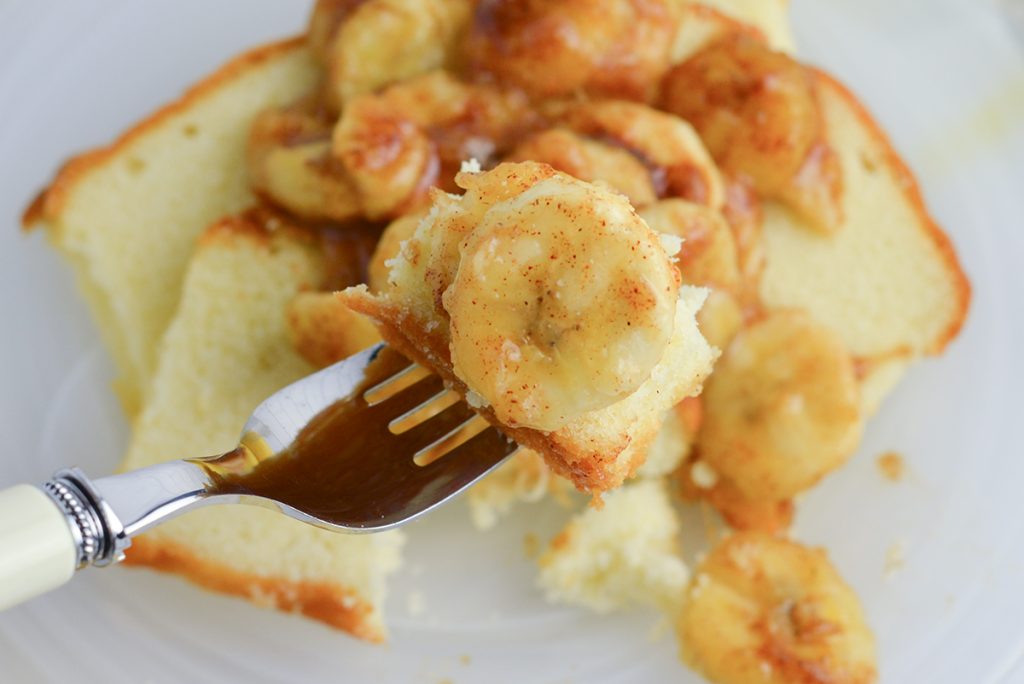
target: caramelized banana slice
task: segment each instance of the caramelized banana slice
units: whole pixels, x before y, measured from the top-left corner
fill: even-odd
[[[552,177],[556,172],[545,164],[528,162],[516,164],[504,163],[485,173],[458,173],[456,183],[467,192],[460,197],[434,190],[431,194],[432,205],[427,222],[435,225],[434,229],[414,230],[415,237],[401,246],[403,259],[413,267],[390,271],[389,282],[399,291],[411,293],[418,309],[430,310],[445,321],[449,316],[442,303],[442,296],[454,280],[460,257],[459,245],[474,229],[491,206],[516,196],[541,180]]]
[[[653,230],[683,238],[681,248],[675,256],[684,283],[712,287],[708,299],[697,316],[702,335],[714,346],[724,349],[742,325],[743,314],[736,296],[741,284],[738,253],[732,230],[720,212],[681,199],[667,199],[641,209],[640,215]]]
[[[531,122],[533,116],[524,97],[520,93],[502,91],[494,87],[464,83],[445,72],[437,71],[410,79],[377,93],[356,98],[348,105],[334,130],[333,152],[357,188],[365,214],[371,218],[391,217],[405,213],[425,202],[428,189],[442,178],[451,177],[462,161],[474,157],[484,161],[497,151],[507,149],[510,139]]]
[[[342,222],[357,217],[360,212],[360,203],[357,193],[345,175],[339,172],[332,163],[330,155],[330,142],[324,141],[293,146],[277,147],[268,151],[261,161],[258,173],[251,174],[253,185],[275,203],[301,217],[309,219],[328,219]]]
[[[563,0],[557,3],[540,0],[480,0],[468,37],[467,46],[471,68],[523,89],[538,98],[566,95],[581,90],[594,94],[640,100],[648,99],[668,66],[678,19],[676,3],[665,0],[614,0],[603,2],[588,0]]]
[[[539,117],[521,92],[501,89],[485,84],[464,82],[445,71],[434,71],[402,82],[381,92],[378,97],[383,105],[400,114],[430,136],[435,145],[442,164],[447,168],[444,179],[448,179],[460,169],[462,162],[475,158],[478,162],[488,165],[538,123]]]
[[[761,533],[735,533],[719,544],[695,570],[677,626],[683,660],[715,684],[792,684],[798,682],[840,684],[871,684],[877,677],[874,641],[854,592],[841,578],[822,551]]]
[[[681,250],[675,255],[684,281],[690,284],[712,286],[726,290],[734,290],[741,284],[736,244],[729,226],[720,212],[680,199],[668,199],[653,204],[640,210],[640,215],[653,230],[683,238]]]
[[[399,254],[402,243],[413,235],[419,223],[427,213],[424,209],[399,217],[390,223],[381,235],[368,266],[368,285],[373,292],[380,292],[387,288],[390,268],[389,261]]]
[[[721,476],[704,461],[697,458],[691,458],[675,471],[675,477],[678,483],[680,495],[687,500],[705,500],[714,507],[730,527],[736,530],[761,532],[777,536],[785,533],[792,523],[794,508],[792,500],[749,500],[728,480]]]
[[[460,38],[469,23],[474,0],[364,0],[334,1],[318,3],[311,27],[311,39],[314,50],[322,55],[327,67],[326,93],[328,101],[336,111],[340,111],[355,97],[452,63],[459,48]]]
[[[634,155],[624,148],[581,136],[565,128],[555,128],[534,135],[523,142],[507,157],[508,161],[536,161],[546,163],[581,180],[592,182],[600,181],[627,196],[634,207],[641,207],[652,203],[658,198],[648,168]]]
[[[703,392],[705,417],[698,439],[700,457],[738,488],[744,497],[755,501],[779,501],[805,490],[845,461],[857,447],[863,428],[858,386],[853,362],[838,336],[801,311],[776,311],[739,332],[722,357]]]
[[[634,212],[625,198],[560,174],[540,181],[521,194],[489,208],[462,247],[459,269],[443,301],[451,319],[451,348],[455,371],[475,392],[489,400],[498,419],[505,424],[554,431],[579,415],[611,405],[639,388],[662,357],[672,332],[679,287],[678,278],[657,236]]]
[[[801,65],[783,54],[774,52],[759,42],[743,35],[734,34],[712,44],[672,70],[663,84],[663,103],[665,108],[693,123],[710,151],[730,171],[741,171],[751,178],[760,192],[767,194],[777,192],[785,181],[796,173],[819,135],[821,126],[811,78]]]
[[[301,292],[291,302],[286,311],[289,335],[294,346],[307,361],[319,368],[326,367],[381,341],[376,329],[368,318],[351,310],[331,292]]]
[[[842,188],[841,175],[835,154],[824,141],[823,122],[811,74],[800,64],[785,54],[773,51],[761,42],[741,33],[732,33],[714,42],[671,70],[663,80],[661,106],[692,123],[723,170],[749,179],[761,196],[784,200],[812,220],[816,228],[824,232],[836,231],[841,220],[839,201]]]
[[[303,218],[345,221],[358,216],[361,210],[359,197],[348,176],[331,158],[330,127],[309,103],[299,103],[293,107],[267,111],[257,116],[251,129],[247,150],[247,167],[253,188],[280,206]]]
[[[707,299],[697,316],[698,325],[702,335],[710,344],[719,349],[726,349],[731,342],[741,329],[744,322],[744,312],[737,298],[729,291],[715,288],[711,288]]]
[[[321,63],[326,65],[331,46],[344,20],[356,9],[368,0],[317,0],[312,11],[308,28],[307,41],[310,49],[314,55]]]
[[[740,299],[746,303],[759,302],[758,290],[764,266],[764,247],[762,237],[763,210],[760,200],[748,183],[734,177],[726,177],[725,188],[725,201],[722,212],[732,232],[736,247],[741,283]]]
[[[403,213],[424,202],[429,187],[436,183],[439,171],[436,149],[429,137],[404,113],[377,96],[367,96],[356,100],[347,107],[334,132],[333,152],[357,189],[363,210],[367,217],[375,219]]]
[[[568,127],[585,136],[613,141],[631,152],[649,167],[659,196],[679,197],[717,209],[722,207],[724,200],[724,186],[722,178],[709,153],[693,128],[679,117],[636,103],[609,100],[589,103],[570,107],[560,115]]]

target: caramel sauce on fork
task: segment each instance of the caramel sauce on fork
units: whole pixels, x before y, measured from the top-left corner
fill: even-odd
[[[238,448],[214,459],[195,461],[211,475],[209,493],[262,497],[280,502],[332,525],[369,530],[394,524],[457,491],[499,463],[516,448],[493,428],[470,436],[449,453],[425,465],[418,465],[412,460],[418,447],[442,438],[476,414],[462,401],[401,434],[394,434],[389,427],[391,420],[445,390],[441,378],[431,375],[399,393],[375,404],[368,403],[365,393],[409,365],[407,360],[385,346],[368,365],[364,378],[350,395],[332,404],[311,419],[287,449],[274,454],[259,435],[247,434]]]

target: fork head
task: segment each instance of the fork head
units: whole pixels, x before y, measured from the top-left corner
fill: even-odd
[[[482,478],[518,448],[445,387],[441,379],[412,364],[385,345],[378,345],[298,381],[269,397],[256,409],[246,424],[240,446],[227,454],[197,462],[209,473],[212,484],[207,491],[212,497],[236,496],[244,501],[277,508],[295,518],[329,529],[351,532],[376,532],[403,524],[440,505]]]

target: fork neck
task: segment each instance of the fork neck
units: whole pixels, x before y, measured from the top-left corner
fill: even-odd
[[[92,480],[77,468],[61,470],[41,487],[64,513],[77,547],[77,568],[91,565],[100,567],[121,561],[134,536],[169,518],[206,503],[211,503],[213,498],[207,492],[209,477],[199,465],[185,461],[173,461],[129,472]]]

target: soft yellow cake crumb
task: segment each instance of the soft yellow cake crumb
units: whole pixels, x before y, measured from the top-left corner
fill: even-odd
[[[583,606],[602,613],[636,604],[667,606],[677,602],[688,580],[688,571],[678,548],[679,523],[663,482],[659,480],[647,480],[628,485],[605,496],[605,505],[600,509],[590,508],[573,518],[567,527],[552,541],[540,560],[539,583],[550,601]]]

